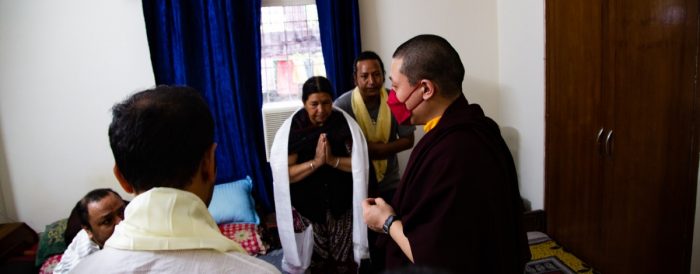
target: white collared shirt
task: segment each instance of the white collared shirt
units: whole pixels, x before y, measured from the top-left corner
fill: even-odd
[[[77,235],[76,235],[63,254],[60,261],[54,269],[53,274],[59,274],[68,273],[74,267],[84,258],[100,250],[99,245],[92,241],[85,230],[81,229]]]

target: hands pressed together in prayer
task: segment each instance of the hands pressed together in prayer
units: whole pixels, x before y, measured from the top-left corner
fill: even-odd
[[[288,158],[290,183],[299,182],[316,171],[316,170],[324,165],[328,165],[333,168],[336,168],[342,171],[350,172],[352,168],[351,163],[351,158],[347,157],[338,157],[333,155],[326,134],[322,133],[319,137],[316,148],[315,154],[313,159],[299,163],[297,161],[298,154],[290,154]]]
[[[327,139],[326,133],[320,134],[317,144],[315,156],[312,162],[316,168],[326,164],[332,167],[337,168],[340,160],[340,158],[333,155],[330,148],[330,145]]]

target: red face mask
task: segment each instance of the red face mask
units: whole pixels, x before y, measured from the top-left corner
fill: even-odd
[[[398,98],[396,97],[396,93],[394,89],[391,89],[388,95],[387,103],[392,113],[400,125],[410,125],[410,118],[412,114],[411,110],[413,109],[409,110],[404,102],[400,102]],[[412,95],[419,86],[412,91],[409,95],[407,99]],[[416,107],[420,104],[419,103]]]

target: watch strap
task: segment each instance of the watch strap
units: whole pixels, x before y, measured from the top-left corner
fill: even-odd
[[[400,218],[396,215],[390,215],[385,222],[382,228],[384,233],[386,234],[390,234],[389,233],[390,228],[394,221],[400,220]]]

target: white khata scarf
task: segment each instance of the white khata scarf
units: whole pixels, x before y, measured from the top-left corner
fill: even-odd
[[[123,221],[115,227],[113,234],[104,245],[117,249],[134,250],[174,250],[213,249],[223,252],[231,251],[240,252],[245,252],[239,244],[222,235],[206,206],[200,198],[191,192],[172,188],[158,187],[137,195],[126,207]]]
[[[313,250],[314,241],[312,224],[300,233],[294,233],[288,166],[288,141],[292,119],[298,111],[306,111],[302,108],[290,116],[282,125],[277,132],[271,149],[270,162],[273,176],[274,196],[278,232],[283,249],[282,269],[290,273],[304,273],[309,266]],[[353,183],[352,211],[353,217],[352,236],[354,260],[359,266],[361,259],[369,258],[369,253],[367,235],[367,226],[363,219],[361,203],[367,197],[368,177],[368,162],[366,141],[357,123],[346,112],[334,107],[334,110],[340,111],[344,116],[350,129],[353,142],[351,156]]]
[[[363,100],[358,87],[355,87],[352,93],[351,104],[354,115],[360,127],[365,134],[368,141],[375,142],[387,143],[390,137],[391,123],[391,113],[386,103],[388,94],[383,86],[380,90],[380,100],[379,109],[376,122],[373,122]],[[381,182],[385,174],[387,166],[387,159],[382,160],[372,160],[378,182]]]

